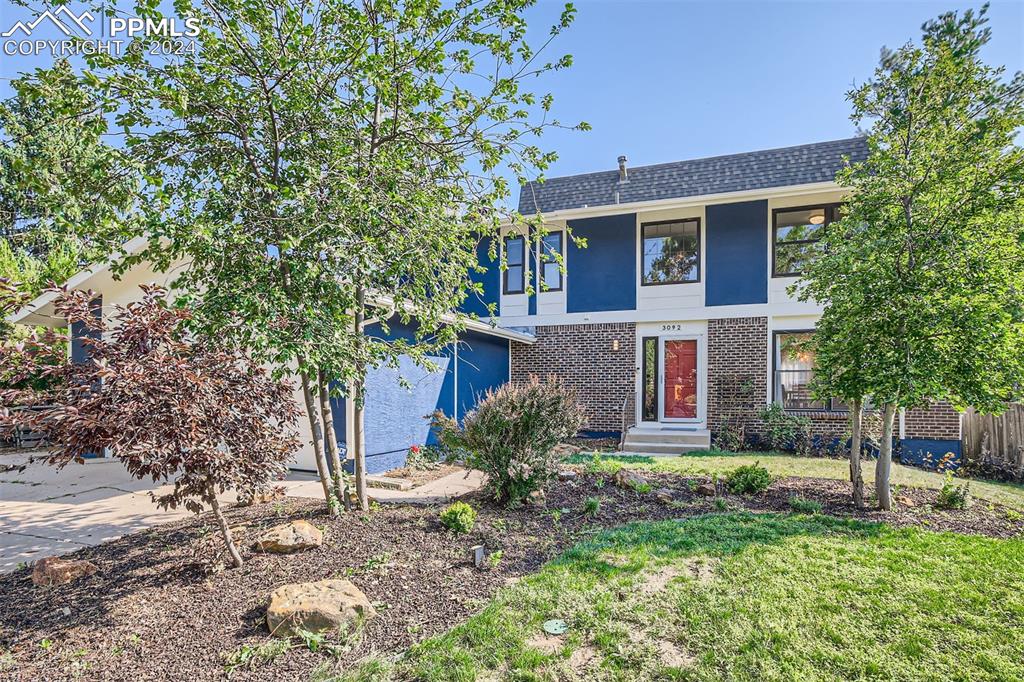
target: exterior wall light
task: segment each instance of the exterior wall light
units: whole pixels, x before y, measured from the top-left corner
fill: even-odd
[[[612,342],[612,351],[618,351],[619,349],[619,340],[615,338]]]
[[[816,209],[809,215],[809,222],[814,225],[820,225],[824,223],[825,217],[823,209]]]

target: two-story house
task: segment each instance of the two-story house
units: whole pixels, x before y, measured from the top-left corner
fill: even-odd
[[[499,325],[533,334],[535,344],[511,343],[512,380],[555,372],[576,387],[589,412],[591,430],[610,433],[628,430],[624,448],[637,452],[671,452],[708,446],[711,433],[731,421],[746,421],[755,432],[758,413],[773,401],[811,418],[813,434],[829,438],[845,435],[849,417],[839,400],[815,401],[807,390],[815,359],[795,342],[812,333],[822,308],[812,302],[802,302],[788,292],[817,250],[819,236],[835,218],[847,192],[833,181],[845,161],[863,159],[868,149],[862,137],[792,147],[631,168],[621,156],[616,170],[553,178],[522,186],[518,210],[525,215],[541,214],[549,232],[540,244],[511,227],[501,236],[508,269],[490,274],[489,287],[499,292]],[[907,454],[960,452],[960,415],[948,405],[937,405],[899,415],[898,432]],[[566,271],[561,272],[551,252],[561,253]]]
[[[485,318],[488,303],[497,303],[496,319],[470,321],[459,341],[433,358],[436,370],[432,372],[403,357],[396,367],[373,368],[367,375],[366,433],[369,471],[378,472],[402,464],[409,446],[433,441],[428,418],[435,409],[461,419],[487,389],[534,375],[558,374],[576,388],[589,414],[591,432],[626,435],[625,448],[633,452],[672,453],[709,446],[711,433],[730,421],[747,421],[755,430],[758,412],[773,401],[811,418],[815,435],[841,438],[847,429],[847,415],[839,401],[814,401],[807,388],[814,360],[794,342],[813,332],[820,308],[788,294],[846,194],[833,180],[846,158],[861,159],[867,151],[862,138],[633,168],[621,156],[618,169],[531,183],[521,189],[519,212],[542,215],[548,230],[541,243],[509,227],[500,237],[507,268],[503,270],[488,257],[489,243],[480,243],[477,258],[486,271],[472,274],[483,286],[484,297],[467,301],[466,311]],[[899,433],[906,458],[960,452],[960,417],[948,404],[900,414]],[[141,262],[116,279],[107,263],[98,263],[73,276],[66,287],[96,291],[98,310],[108,312],[139,297],[141,282],[173,283],[176,267],[162,273]],[[9,319],[15,323],[61,327],[67,324],[54,311],[54,294],[45,293]],[[335,400],[335,428],[342,446],[352,437],[353,400],[342,397]],[[301,470],[315,469],[308,422],[298,423],[304,445],[292,465]],[[372,323],[366,332],[380,338],[411,337],[413,330],[393,319],[388,331]],[[73,358],[86,359],[81,329],[71,329]],[[124,253],[133,254],[147,243],[143,237],[124,245]],[[562,254],[564,273],[553,255]]]

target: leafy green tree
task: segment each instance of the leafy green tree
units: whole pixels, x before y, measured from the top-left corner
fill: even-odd
[[[120,266],[146,260],[163,269],[178,261],[190,264],[175,284],[192,302],[196,330],[231,339],[270,363],[299,372],[326,496],[330,500],[325,453],[340,468],[335,440],[322,435],[331,422],[326,392],[344,390],[356,401],[354,452],[357,497],[362,508],[367,506],[362,418],[365,373],[371,366],[396,365],[401,354],[427,364],[431,353],[455,340],[465,318],[457,312],[468,297],[483,294],[472,278],[479,241],[493,239],[502,223],[518,221],[501,207],[510,194],[505,171],[520,179],[546,168],[555,155],[541,151],[532,139],[558,122],[550,119],[551,97],[524,90],[524,80],[570,65],[568,57],[545,63],[527,39],[523,14],[534,0],[458,0],[454,3],[374,1],[215,0],[203,3],[178,2],[176,13],[201,18],[198,50],[171,59],[151,58],[146,49],[154,38],[140,36],[125,56],[95,55],[87,78],[101,84],[135,159],[146,168],[149,247]],[[370,321],[384,325],[396,318],[415,326],[414,339],[389,340],[365,332]],[[571,4],[545,38],[545,45],[570,24],[574,14]],[[159,10],[144,2],[134,10],[141,16],[159,17]],[[335,480],[333,496],[349,500]]]
[[[818,300],[826,307],[816,335],[818,394],[847,398],[854,406],[855,431],[862,401],[868,395],[882,410],[881,450],[876,469],[876,492],[880,507],[889,509],[893,421],[897,409],[926,405],[936,399],[996,412],[1024,386],[1024,244],[1024,153],[1014,142],[1024,122],[1024,73],[1005,78],[1004,68],[985,65],[979,53],[990,37],[985,8],[978,12],[948,13],[924,24],[922,43],[884,52],[873,79],[849,93],[855,123],[870,122],[868,158],[839,172],[836,182],[853,190],[843,218],[825,234],[823,254],[805,272],[801,298]]]

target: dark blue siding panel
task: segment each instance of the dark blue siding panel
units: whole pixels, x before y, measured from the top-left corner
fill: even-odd
[[[941,462],[943,470],[957,471],[962,462],[962,453],[961,440],[903,439],[900,444],[900,461],[905,464],[931,469],[937,469]],[[953,457],[946,458],[951,452]]]
[[[705,259],[707,272],[705,296],[707,306],[767,303],[768,267],[768,215],[767,200],[706,206],[706,250]]]
[[[484,291],[483,298],[472,292],[462,306],[462,312],[484,317],[491,315],[487,308],[488,303],[495,303],[495,315],[499,314],[500,290],[500,280],[501,274],[498,260],[491,261],[489,254],[490,239],[483,239],[477,246],[477,261],[482,267],[486,268],[486,272],[470,272],[470,280],[482,283]]]
[[[478,399],[487,389],[496,388],[509,380],[509,341],[475,332],[465,332],[458,350],[458,415],[460,419],[476,405]]]
[[[634,310],[636,306],[636,214],[626,214],[568,221],[574,236],[587,239],[587,247],[579,248],[571,238],[567,240],[567,260],[568,276],[566,280],[567,312],[583,312],[621,310]]]
[[[91,331],[86,328],[84,323],[80,322],[75,322],[71,324],[70,332],[71,340],[71,358],[73,362],[77,364],[84,363],[89,357],[89,348],[81,341],[86,338],[99,339],[102,334],[98,331]],[[92,314],[97,320],[101,318],[102,314],[102,296],[98,296],[90,302],[90,310]]]

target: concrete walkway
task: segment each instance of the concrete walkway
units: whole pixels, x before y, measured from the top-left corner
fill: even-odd
[[[101,459],[90,460],[84,465],[71,464],[59,471],[41,461],[30,461],[31,453],[0,454],[0,494],[0,574],[48,556],[69,553],[83,547],[95,545],[155,525],[191,515],[187,510],[161,510],[151,501],[150,491],[160,494],[171,488],[131,478],[119,462]],[[371,498],[382,503],[438,503],[478,488],[484,479],[479,472],[457,472],[409,491],[371,489]],[[315,476],[295,472],[283,484],[289,497],[322,498],[322,488]],[[7,470],[8,466],[27,465],[23,471]],[[234,496],[226,496],[223,502],[234,503]]]

